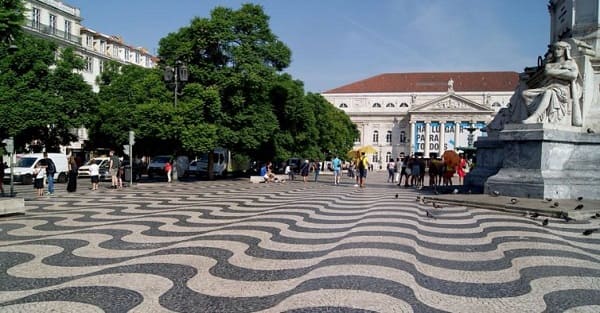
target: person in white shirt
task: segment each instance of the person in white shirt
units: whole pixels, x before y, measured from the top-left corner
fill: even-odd
[[[91,164],[89,168],[90,176],[91,178],[92,190],[96,190],[98,189],[99,175],[99,165],[95,162]]]
[[[38,162],[33,171],[34,177],[35,177],[34,184],[34,188],[35,188],[37,192],[37,196],[41,197],[44,193],[44,180],[46,176],[46,171],[45,167],[41,165],[41,162]]]

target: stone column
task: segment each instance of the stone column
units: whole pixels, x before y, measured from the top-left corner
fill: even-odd
[[[411,155],[415,153],[415,149],[414,149],[416,142],[415,136],[416,132],[415,127],[416,125],[414,121],[410,121],[410,127],[409,144],[409,155]]]
[[[441,121],[440,122],[439,144],[439,148],[438,155],[439,156],[441,157],[444,151],[445,137],[445,122]]]
[[[458,146],[459,137],[460,125],[461,122],[459,121],[455,121],[454,136],[455,148],[454,146],[455,151]]]
[[[430,121],[426,121],[425,124],[425,139],[424,141],[425,145],[423,155],[425,158],[429,157],[430,149],[429,144],[430,146],[430,133],[431,123]]]

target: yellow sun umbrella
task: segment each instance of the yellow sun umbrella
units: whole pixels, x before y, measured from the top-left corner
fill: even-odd
[[[358,151],[363,152],[368,154],[371,153],[376,153],[379,151],[376,148],[370,145],[366,145],[368,146],[364,146],[358,149]]]
[[[360,154],[360,151],[356,150],[350,150],[349,152],[348,150],[347,157],[351,159],[358,158]]]

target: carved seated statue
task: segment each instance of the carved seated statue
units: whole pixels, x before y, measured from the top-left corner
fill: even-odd
[[[530,78],[522,74],[519,84],[510,100],[509,107],[501,110],[490,124],[486,128],[492,131],[498,131],[503,129],[505,123],[523,123],[527,124],[534,123],[557,123],[576,126],[581,126],[581,101],[582,95],[581,78],[577,64],[570,56],[570,43],[560,41],[553,44],[549,60],[545,63],[539,88],[529,88],[525,81]]]

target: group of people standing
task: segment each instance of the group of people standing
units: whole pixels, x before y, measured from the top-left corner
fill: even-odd
[[[387,166],[388,174],[388,182],[395,183],[400,187],[404,178],[404,187],[413,187],[420,188],[425,185],[425,177],[427,172],[429,179],[429,186],[453,185],[452,179],[456,174],[458,177],[458,184],[462,186],[464,178],[469,171],[471,166],[470,162],[465,159],[464,154],[460,154],[460,160],[456,166],[451,162],[446,162],[441,159],[431,159],[428,164],[424,158],[415,156],[405,156],[402,152],[399,157],[394,161],[390,161]]]
[[[43,157],[35,166],[33,170],[34,183],[33,185],[36,192],[37,196],[44,196],[44,186],[47,185],[46,195],[53,195],[55,191],[54,186],[54,176],[56,173],[56,166],[51,158],[49,158],[47,152],[44,152]],[[74,156],[70,156],[68,160],[67,192],[75,192],[77,185],[77,172],[78,166]]]

